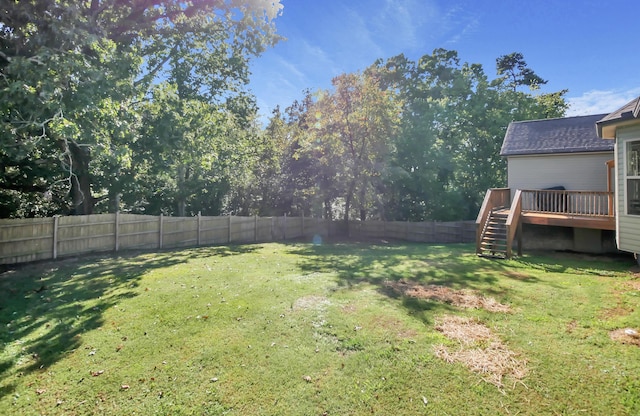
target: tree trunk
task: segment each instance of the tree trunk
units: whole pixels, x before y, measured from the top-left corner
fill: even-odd
[[[325,214],[324,212],[325,218],[325,219],[332,220],[332,215],[331,202],[329,198],[325,198],[324,201],[324,208]]]
[[[359,203],[360,207],[359,211],[360,215],[360,219],[361,221],[365,221],[367,212],[365,207],[366,187],[362,185],[360,192],[360,199]]]
[[[186,217],[186,205],[185,194],[186,190],[184,189],[186,186],[185,182],[186,178],[186,168],[183,164],[178,167],[177,190],[176,200],[177,214],[180,217]]]
[[[349,186],[346,197],[345,198],[345,211],[344,215],[345,231],[348,236],[349,234],[349,223],[351,204],[353,197],[355,186],[355,181],[352,181]]]
[[[72,172],[71,183],[71,194],[73,202],[73,215],[89,215],[93,213],[94,201],[91,190],[91,180],[89,172],[90,153],[88,149],[83,149],[74,142],[68,140],[67,144],[70,155]]]

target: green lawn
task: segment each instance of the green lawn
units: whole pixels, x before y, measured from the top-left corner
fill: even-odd
[[[469,245],[378,244],[269,244],[204,248],[116,257],[92,257],[26,266],[0,274],[0,414],[128,414],[335,415],[590,414],[640,414],[640,349],[635,338],[624,336],[624,329],[640,330],[640,280],[631,258],[605,259],[574,255],[525,256],[511,261],[477,258]],[[492,371],[473,370],[468,363],[444,358],[463,352],[504,351],[524,370],[520,375],[506,371],[496,379]],[[442,321],[460,316],[490,334],[489,339],[453,338],[442,328]],[[463,295],[500,304],[509,310],[474,309],[454,301]],[[453,296],[449,298],[417,296],[421,292],[441,290]],[[614,340],[610,334],[617,329],[620,336]]]

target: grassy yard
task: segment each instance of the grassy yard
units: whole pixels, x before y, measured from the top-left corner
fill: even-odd
[[[628,334],[640,329],[640,279],[631,259],[600,259],[574,255],[527,256],[509,261],[476,258],[470,245],[437,246],[417,244],[344,245],[273,244],[202,248],[118,257],[93,257],[27,266],[0,274],[0,414],[125,414],[338,415],[385,414],[403,415],[590,414],[640,415],[640,340]]]

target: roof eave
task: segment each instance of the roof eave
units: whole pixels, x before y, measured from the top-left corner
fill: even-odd
[[[632,112],[623,113],[620,118],[603,121],[596,122],[596,126],[598,137],[605,139],[616,139],[616,132],[618,128],[634,124],[637,124],[640,120],[638,117],[634,116]]]

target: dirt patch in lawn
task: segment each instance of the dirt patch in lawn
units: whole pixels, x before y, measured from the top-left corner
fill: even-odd
[[[513,279],[525,281],[533,278],[531,275],[524,273],[516,271],[507,271],[503,273],[506,277],[513,278]]]
[[[625,328],[623,329],[618,329],[610,332],[609,334],[611,339],[617,342],[624,344],[640,346],[640,333],[638,330],[630,328]]]
[[[399,339],[411,339],[417,336],[419,334],[416,330],[406,327],[404,323],[400,320],[384,316],[381,316],[376,319],[376,326],[384,329],[395,334]]]
[[[448,303],[457,307],[469,309],[484,309],[493,312],[511,312],[510,306],[502,304],[490,297],[485,297],[468,290],[455,290],[444,286],[434,285],[425,285],[401,280],[399,281],[389,281],[385,282],[385,286],[391,288],[405,296]]]
[[[635,279],[637,280],[632,280],[627,282],[628,287],[632,290],[635,290],[640,291],[640,279],[640,273],[638,273]]]
[[[515,384],[525,378],[528,372],[527,361],[519,358],[517,354],[509,349],[489,328],[475,319],[453,316],[445,316],[438,319],[435,326],[436,330],[440,331],[449,339],[458,343],[454,347],[439,345],[434,346],[436,356],[449,363],[460,363],[477,373],[487,382],[503,389],[505,376],[509,377]]]

